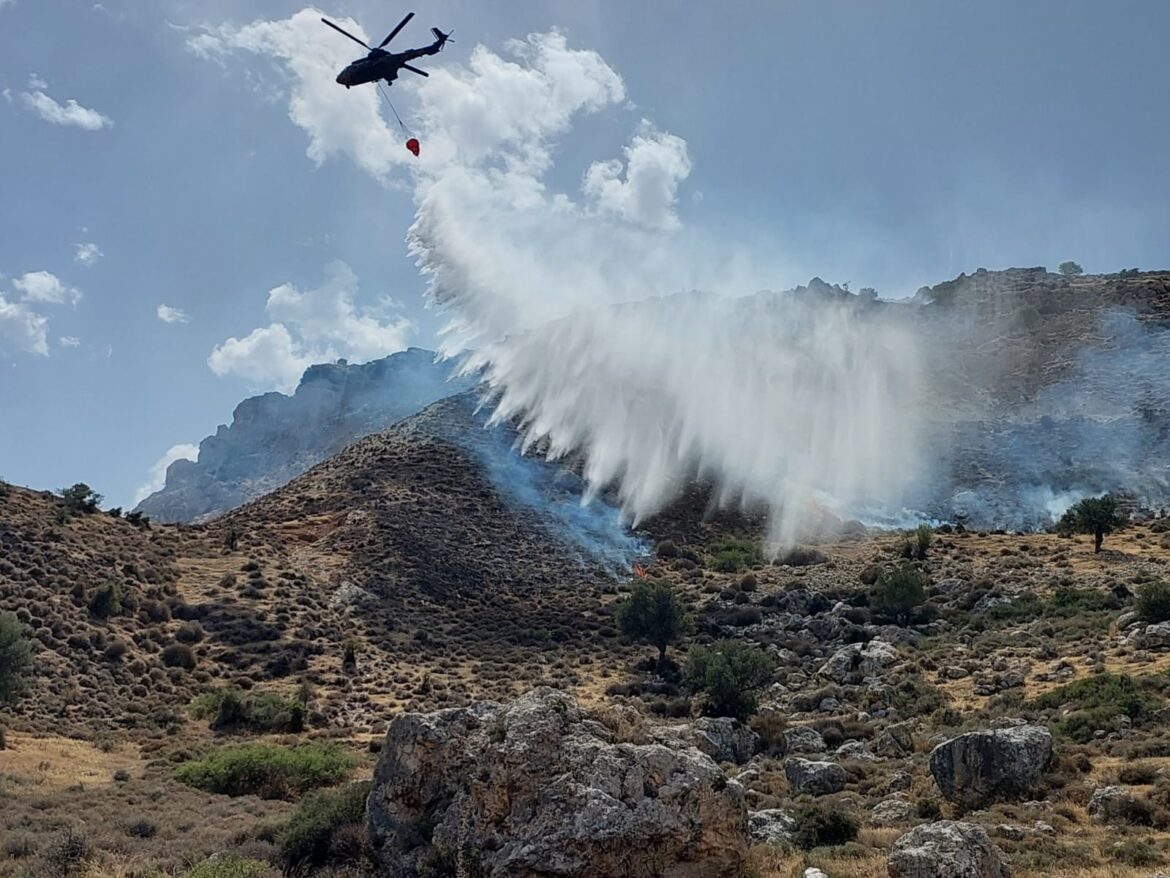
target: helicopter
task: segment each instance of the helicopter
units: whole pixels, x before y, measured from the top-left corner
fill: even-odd
[[[398,34],[413,17],[415,13],[411,11],[402,20],[376,48],[370,46],[328,19],[322,18],[323,23],[363,46],[369,51],[368,55],[349,64],[336,78],[336,82],[348,88],[358,85],[382,80],[391,85],[398,75],[399,70],[404,69],[425,77],[429,76],[428,72],[407,63],[422,56],[434,55],[441,51],[450,38],[451,32],[444,33],[437,28],[430,28],[436,39],[430,46],[397,53],[385,51],[384,47]]]

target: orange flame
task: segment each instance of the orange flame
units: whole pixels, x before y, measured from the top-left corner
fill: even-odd
[[[639,578],[645,579],[649,577],[648,573],[639,563],[635,563],[633,567],[633,571],[635,575]]]

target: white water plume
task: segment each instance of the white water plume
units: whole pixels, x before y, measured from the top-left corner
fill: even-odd
[[[776,264],[740,251],[729,253],[697,231],[676,232],[675,194],[691,170],[685,142],[642,121],[620,160],[596,162],[585,172],[580,199],[546,190],[554,137],[567,135],[574,116],[622,99],[620,81],[595,53],[570,50],[560,35],[547,35],[518,46],[514,64],[477,48],[471,70],[441,70],[420,94],[430,141],[438,140],[441,159],[424,165],[416,189],[417,218],[409,236],[412,250],[430,281],[430,299],[452,318],[445,336],[445,354],[462,354],[466,370],[482,369],[494,407],[493,421],[518,420],[526,451],[539,441],[551,458],[581,451],[590,493],[612,486],[634,524],[661,509],[696,474],[717,483],[724,501],[764,502],[772,514],[774,540],[787,544],[826,507],[840,515],[863,503],[894,503],[915,456],[917,362],[911,337],[852,296],[819,294],[732,296],[758,290]],[[505,115],[492,149],[461,150],[443,142],[444,133],[465,124],[459,115],[466,106],[488,106]],[[539,96],[540,114],[508,98],[519,91]],[[719,293],[659,295],[683,285]]]
[[[287,20],[208,32],[195,49],[266,51],[284,60],[290,75],[292,119],[309,133],[315,160],[340,151],[381,179],[393,166],[412,163],[417,214],[408,242],[429,282],[429,300],[449,317],[441,350],[485,374],[498,419],[519,419],[526,448],[544,439],[552,456],[581,451],[590,492],[615,487],[628,519],[638,521],[660,509],[696,474],[717,483],[724,501],[765,502],[773,514],[775,538],[790,542],[817,507],[847,514],[854,505],[894,506],[915,458],[917,357],[910,337],[882,318],[883,308],[844,294],[749,295],[795,278],[794,262],[774,247],[763,253],[684,222],[675,202],[693,168],[685,141],[645,120],[636,123],[620,157],[602,157],[578,171],[578,192],[556,191],[556,146],[587,113],[626,111],[626,89],[621,78],[596,52],[572,48],[562,33],[537,34],[507,45],[507,58],[479,45],[466,65],[432,65],[426,82],[400,81],[394,90],[417,99],[409,114],[424,146],[416,163],[385,125],[368,125],[375,94],[325,94],[320,87],[317,11],[307,9]],[[349,101],[355,118],[337,121]],[[337,137],[337,133],[362,130],[362,137]],[[681,289],[707,292],[661,297]]]

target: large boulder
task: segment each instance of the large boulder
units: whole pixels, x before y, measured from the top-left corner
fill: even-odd
[[[377,765],[368,806],[368,826],[384,876],[410,878],[432,874],[474,874],[488,878],[593,878],[617,878],[646,871],[672,878],[703,878],[733,874],[741,867],[748,843],[747,812],[742,785],[728,779],[709,757],[693,748],[622,742],[612,729],[583,713],[570,695],[542,687],[505,706],[491,702],[425,714],[402,714],[391,722]]]
[[[1050,762],[1052,754],[1052,736],[1046,728],[1032,725],[968,733],[938,745],[930,754],[930,770],[940,790],[945,798],[967,809],[977,809],[997,800],[1010,799],[1027,794]]]
[[[696,720],[693,724],[695,735],[695,746],[717,762],[743,764],[752,758],[759,743],[759,735],[750,728],[734,719],[726,717],[704,717]]]
[[[749,814],[749,830],[752,841],[756,843],[783,846],[792,844],[795,837],[797,827],[795,819],[790,812],[780,809],[765,809],[760,811],[754,811]]]
[[[941,821],[916,828],[897,839],[887,861],[888,878],[1010,878],[1011,873],[1003,854],[981,826],[961,822]]]
[[[836,652],[818,671],[818,675],[838,683],[843,683],[847,680],[858,680],[879,675],[883,669],[897,661],[897,652],[892,645],[881,640],[873,640],[866,644],[850,644]]]
[[[822,753],[826,751],[827,745],[822,735],[817,729],[806,726],[788,728],[784,733],[787,753]]]
[[[1092,795],[1086,809],[1089,816],[1096,823],[1114,825],[1147,824],[1151,822],[1151,808],[1136,798],[1120,786],[1113,785],[1096,789]]]
[[[845,770],[838,764],[825,761],[813,761],[795,757],[788,759],[783,766],[792,794],[809,794],[815,796],[837,793],[844,789],[847,778]]]

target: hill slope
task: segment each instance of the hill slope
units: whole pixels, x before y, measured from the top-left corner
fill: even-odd
[[[189,522],[211,518],[275,489],[361,437],[381,430],[439,399],[466,389],[471,383],[464,379],[450,379],[447,365],[436,363],[434,353],[415,348],[358,366],[342,362],[310,366],[292,396],[273,392],[244,400],[235,409],[231,426],[220,425],[216,433],[200,442],[198,461],[178,460],[169,467],[164,488],[142,501],[137,508],[156,520]]]

